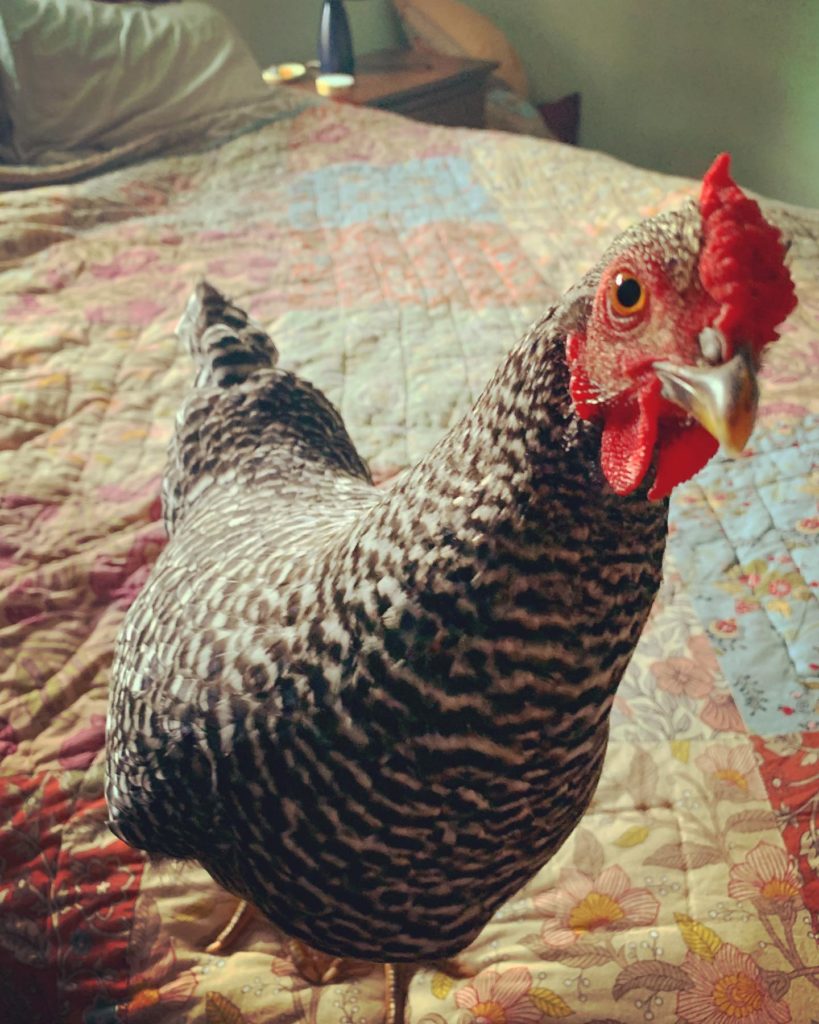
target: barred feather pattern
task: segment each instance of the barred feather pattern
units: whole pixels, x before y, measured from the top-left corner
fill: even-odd
[[[225,887],[248,900],[287,933],[333,955],[397,963],[448,957],[465,948],[497,909],[557,851],[578,821],[595,790],[605,752],[610,706],[659,586],[668,505],[647,500],[644,487],[626,499],[613,495],[599,473],[599,427],[579,420],[570,405],[564,335],[587,310],[595,273],[560,306],[548,312],[507,358],[471,412],[422,461],[387,490],[376,490],[336,411],[317,390],[275,366],[275,348],[210,286],[200,285],[179,334],[197,338],[198,382],[180,415],[164,490],[170,541],[126,620],[117,646],[108,727],[107,797],[112,829],[127,842],[154,853],[197,860]],[[216,361],[227,351],[241,353],[220,368]]]

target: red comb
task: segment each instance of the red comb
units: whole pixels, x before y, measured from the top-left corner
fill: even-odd
[[[704,241],[699,264],[700,277],[706,291],[722,306],[714,325],[722,330],[731,348],[737,342],[749,343],[758,354],[764,346],[778,337],[777,327],[796,306],[793,281],[784,262],[785,250],[779,231],[765,220],[757,203],[745,195],[730,177],[730,158],[728,154],[720,154],[704,177],[700,197],[700,207]]]

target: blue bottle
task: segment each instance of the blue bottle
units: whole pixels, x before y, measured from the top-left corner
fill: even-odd
[[[354,58],[350,28],[343,0],[324,0],[320,25],[318,53],[321,73],[354,73]]]

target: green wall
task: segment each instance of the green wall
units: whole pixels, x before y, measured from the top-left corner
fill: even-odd
[[[581,145],[609,152],[638,165],[699,177],[717,151],[728,150],[734,154],[734,173],[742,183],[765,194],[793,202],[819,206],[819,0],[470,0],[470,4],[500,25],[522,56],[536,100],[551,98],[576,89],[582,92]]]
[[[819,0],[468,0],[504,30],[525,61],[533,100],[548,100],[578,89],[582,94],[581,145],[605,151],[642,166],[699,177],[718,151],[732,151],[735,175],[741,183],[764,194],[796,203],[819,206]],[[262,63],[314,57],[321,0],[212,0],[233,19]],[[400,43],[400,30],[389,0],[350,0],[348,7],[357,53]]]
[[[210,0],[214,5],[227,14],[246,39],[257,58],[263,66],[287,61],[301,61],[315,59],[322,0]],[[361,53],[399,45],[401,38],[396,16],[389,0],[350,0],[346,5],[350,21],[355,51]]]

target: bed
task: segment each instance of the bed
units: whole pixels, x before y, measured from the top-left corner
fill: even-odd
[[[697,185],[619,163],[606,156],[539,139],[431,126],[279,88],[240,105],[166,124],[138,138],[36,164],[0,166],[0,674],[0,1019],[9,1022],[373,1023],[385,1020],[388,998],[382,969],[365,965],[324,987],[309,986],[297,973],[284,938],[258,918],[224,954],[204,951],[236,904],[197,867],[151,864],[108,832],[102,794],[104,729],[111,650],[122,619],[164,543],[158,487],[176,409],[192,371],[174,338],[174,326],[196,279],[206,275],[272,331],[285,363],[321,387],[336,404],[378,480],[387,480],[422,455],[474,398],[504,352],[534,318],[592,263],[611,236],[636,219],[679,204]],[[605,772],[592,807],[558,856],[503,909],[451,972],[421,969],[410,984],[405,1015],[416,1024],[527,1024],[560,1019],[585,1024],[680,1021],[686,1024],[806,1024],[819,1015],[819,421],[819,214],[765,203],[788,235],[800,301],[766,367],[759,423],[749,450],[736,462],[719,458],[674,496],[664,587],[616,700]]]

